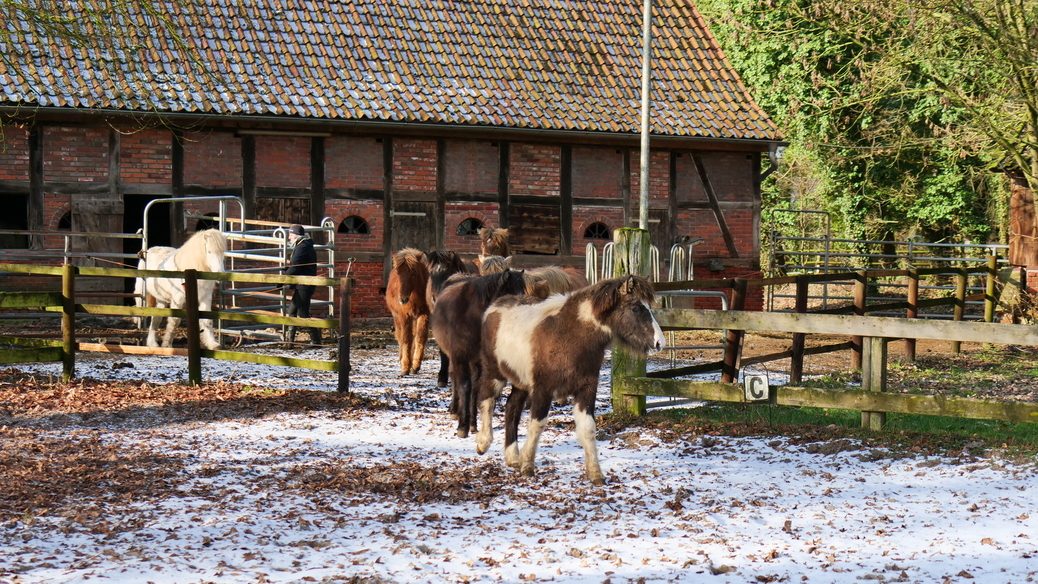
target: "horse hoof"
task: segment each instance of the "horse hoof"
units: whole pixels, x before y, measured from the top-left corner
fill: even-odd
[[[604,477],[596,477],[591,479],[591,483],[595,486],[603,486],[607,483]]]
[[[437,381],[437,387],[439,388],[443,388],[447,387],[448,383],[443,381]]]
[[[520,473],[524,476],[531,477],[535,476],[535,471],[533,465],[524,466],[520,469]]]
[[[460,438],[467,438],[469,434],[468,430],[459,428],[457,431],[457,436]]]

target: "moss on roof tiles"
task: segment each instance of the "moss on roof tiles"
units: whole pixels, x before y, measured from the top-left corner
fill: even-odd
[[[217,114],[260,113],[314,118],[384,120],[636,133],[639,128],[641,0],[573,0],[564,3],[541,0],[362,0],[322,3],[285,3],[268,0],[194,0],[189,3],[155,3],[155,14],[166,14],[179,39],[157,24],[137,3],[118,18],[109,19],[114,29],[93,36],[93,44],[81,45],[37,34],[21,22],[1,22],[0,49],[10,58],[0,61],[0,104],[50,106],[70,104],[90,108]],[[663,135],[712,138],[782,139],[773,122],[760,110],[727,62],[690,0],[657,0],[654,10],[655,57],[654,130]]]

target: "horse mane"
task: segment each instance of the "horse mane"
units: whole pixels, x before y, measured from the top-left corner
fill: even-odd
[[[479,256],[479,271],[480,275],[487,275],[501,272],[511,267],[512,258],[495,255]]]
[[[632,297],[637,300],[649,303],[653,302],[655,298],[654,288],[646,277],[629,275],[615,278],[604,280],[586,289],[591,299],[593,311],[596,315],[601,316],[611,311],[627,297]]]
[[[436,273],[440,272],[453,273],[465,271],[464,265],[459,255],[454,250],[434,250],[425,254],[424,262],[429,269],[430,273]]]
[[[506,295],[524,294],[526,289],[526,279],[523,271],[507,269],[501,272],[474,278],[470,281],[473,291],[478,303],[483,306],[488,306],[492,301],[501,296]]]
[[[405,265],[409,270],[417,270],[418,266],[422,265],[424,254],[423,252],[414,248],[404,248],[393,254],[393,264],[395,269]]]
[[[227,249],[227,239],[218,229],[205,229],[197,232],[188,239],[173,255],[174,264],[178,270],[194,269],[202,271],[223,271],[223,259]],[[209,264],[210,254],[215,252],[219,259],[218,265]]]
[[[544,297],[554,294],[569,292],[573,289],[570,275],[561,268],[557,266],[546,266],[526,271],[527,283],[527,294]]]
[[[507,256],[511,255],[508,243],[508,229],[498,228],[487,228],[485,227],[480,229],[479,234],[481,242],[480,251],[480,256],[494,255]],[[491,254],[487,252],[491,250],[496,253]]]

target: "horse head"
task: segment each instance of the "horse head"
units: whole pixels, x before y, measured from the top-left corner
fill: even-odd
[[[511,256],[508,244],[508,230],[500,228],[487,228],[485,227],[480,229],[479,233],[481,242],[480,247],[480,256],[487,256],[494,255],[503,256]]]
[[[406,305],[410,300],[412,293],[416,290],[420,290],[423,294],[428,278],[428,269],[423,262],[425,255],[422,251],[412,248],[404,248],[397,252],[393,256],[394,271],[399,279],[399,294],[396,300],[402,305]]]
[[[178,270],[193,269],[201,271],[216,272],[224,271],[224,260],[227,249],[227,240],[223,233],[214,229],[207,229],[194,233],[175,253],[174,263]]]
[[[651,354],[662,350],[666,342],[661,328],[652,314],[650,307],[655,295],[652,285],[646,278],[639,276],[625,276],[602,281],[591,288],[592,313],[597,321],[611,329],[615,338],[631,352],[642,354]]]

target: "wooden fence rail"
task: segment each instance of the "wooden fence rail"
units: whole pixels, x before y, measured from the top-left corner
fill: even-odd
[[[56,267],[48,266],[3,264],[0,271],[61,276],[62,292],[0,292],[0,308],[35,308],[62,313],[62,341],[44,341],[5,337],[0,339],[2,344],[30,347],[0,350],[0,363],[62,361],[63,365],[62,378],[66,382],[74,377],[75,351],[92,351],[133,354],[187,355],[188,361],[188,382],[194,384],[201,383],[201,357],[338,372],[338,392],[349,392],[350,354],[349,325],[351,283],[348,278],[334,278],[217,272],[141,270],[122,268],[96,268],[78,267],[68,264]],[[209,280],[277,284],[305,284],[321,286],[339,286],[339,319],[309,319],[276,315],[220,310],[198,311],[197,280]],[[205,350],[200,347],[199,319],[217,319],[277,325],[292,325],[336,330],[338,357],[336,361],[327,361],[219,350]],[[187,349],[152,348],[75,342],[75,317],[77,313],[109,316],[176,317],[184,319],[188,343]],[[81,304],[76,302],[75,282],[77,276],[104,277],[155,277],[184,279],[189,300],[183,309],[148,308],[98,304]]]
[[[907,338],[1038,346],[1038,326],[959,321],[942,321],[850,315],[751,312],[686,309],[661,309],[654,311],[661,326],[666,330],[720,329],[750,331],[777,331],[800,334],[850,335],[863,338],[862,388],[832,389],[814,389],[787,386],[770,388],[764,399],[773,404],[861,410],[863,426],[878,429],[884,425],[886,413],[893,412],[1038,423],[1038,403],[1007,402],[942,396],[891,394],[886,392],[887,343],[892,339]],[[614,408],[643,413],[630,405],[640,403],[633,397],[652,396],[678,397],[714,401],[753,401],[737,383],[690,380],[644,376],[622,376],[613,378],[614,394],[622,398],[614,401]]]

